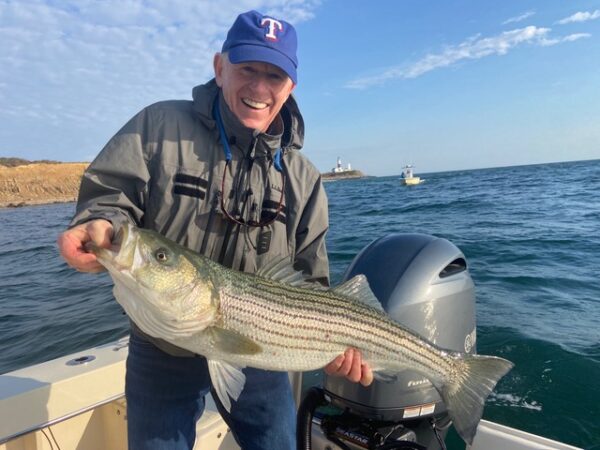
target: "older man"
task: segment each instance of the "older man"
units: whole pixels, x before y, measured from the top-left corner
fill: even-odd
[[[296,32],[290,23],[252,11],[239,15],[228,34],[221,53],[214,55],[215,79],[193,89],[193,101],[165,101],[149,106],[136,115],[112,138],[85,173],[72,226],[58,238],[60,252],[69,265],[85,273],[103,270],[93,255],[83,251],[88,240],[103,246],[110,245],[114,227],[125,221],[154,230],[229,267],[251,273],[278,257],[293,256],[295,267],[317,283],[328,284],[328,263],[324,237],[328,228],[327,201],[318,170],[300,153],[305,126],[292,92],[297,83]],[[211,386],[205,358],[146,335],[132,323],[126,380],[129,449],[188,449],[194,446],[196,422],[204,410],[204,398]],[[247,379],[243,392],[229,413],[214,399],[238,442],[245,449],[291,449],[295,447],[295,410],[287,374],[253,369],[244,369]],[[357,351],[350,349],[327,366],[327,372],[369,385],[373,375]]]

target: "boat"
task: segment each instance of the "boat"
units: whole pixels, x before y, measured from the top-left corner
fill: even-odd
[[[416,185],[421,183],[426,180],[419,178],[421,177],[414,176],[413,169],[414,167],[411,165],[406,165],[403,169],[403,171],[401,175],[401,183],[404,185]]]
[[[46,362],[0,375],[0,450],[73,450],[77,449],[94,450],[122,450],[127,448],[126,407],[124,396],[125,361],[128,350],[128,337],[120,340]],[[482,419],[472,445],[466,446],[465,450],[538,450],[542,449],[575,450],[579,448]],[[206,410],[197,424],[197,439],[194,450],[239,450],[231,432],[219,414],[211,397],[207,396]],[[337,450],[341,448],[326,440],[315,421],[312,436],[313,448]],[[297,402],[300,398],[301,374],[290,374]]]

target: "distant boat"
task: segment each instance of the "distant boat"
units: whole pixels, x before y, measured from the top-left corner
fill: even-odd
[[[401,183],[404,185],[416,185],[421,183],[425,180],[419,177],[415,176],[414,175],[413,170],[413,166],[411,165],[406,165],[403,169],[403,171],[401,175]]]

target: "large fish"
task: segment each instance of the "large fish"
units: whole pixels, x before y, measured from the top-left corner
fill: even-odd
[[[206,357],[213,385],[223,405],[229,410],[232,399],[237,399],[243,388],[245,377],[241,369],[246,366],[281,371],[306,371],[321,368],[349,347],[358,348],[377,376],[388,378],[407,368],[417,371],[429,379],[439,392],[458,432],[465,441],[471,443],[483,411],[484,402],[500,378],[512,368],[513,363],[497,357],[465,354],[438,348],[388,317],[370,289],[364,275],[359,275],[334,288],[321,288],[306,282],[302,274],[293,269],[289,260],[281,260],[264,268],[254,275],[228,269],[154,232],[124,225],[120,231],[120,246],[108,250],[90,244],[89,249],[108,270],[114,281],[114,295],[132,320],[146,333]]]

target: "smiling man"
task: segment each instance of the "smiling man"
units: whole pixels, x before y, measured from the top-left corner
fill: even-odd
[[[229,32],[221,52],[214,56],[215,79],[193,89],[193,101],[163,101],[143,109],[113,137],[83,175],[76,213],[69,229],[58,237],[59,251],[70,266],[87,273],[103,270],[93,254],[84,251],[86,241],[109,247],[114,228],[123,221],[154,230],[226,266],[245,272],[255,272],[270,262],[287,256],[309,280],[328,285],[329,275],[325,238],[328,227],[327,201],[318,170],[301,154],[305,125],[292,92],[297,82],[296,33],[292,24],[252,11],[239,15]],[[205,358],[143,333],[132,321],[126,377],[126,389],[129,449],[192,449],[195,439],[195,423],[204,410],[204,396],[212,389]],[[295,409],[287,374],[246,368],[246,385],[229,413],[215,400],[242,449],[295,449]],[[372,381],[372,373],[357,351],[350,349],[326,366],[326,371],[366,385]]]
[[[216,54],[214,64],[217,84],[222,90],[225,101],[229,108],[244,126],[266,133],[291,93],[295,86],[287,74],[277,67],[267,63],[253,62],[247,62],[232,64],[229,60],[229,54]]]

